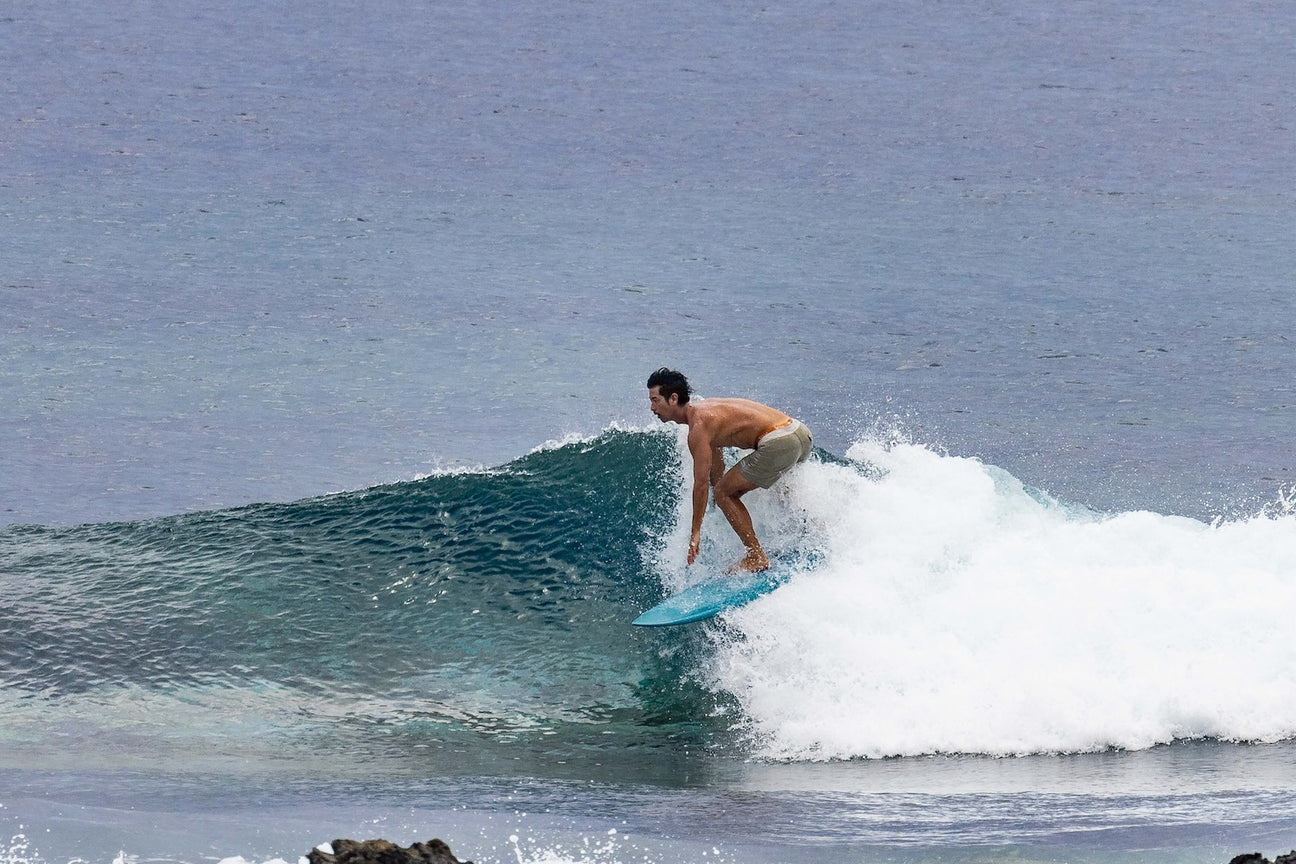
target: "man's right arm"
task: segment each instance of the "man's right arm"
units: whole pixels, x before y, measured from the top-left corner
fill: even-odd
[[[687,559],[688,564],[693,564],[700,550],[700,539],[702,523],[710,498],[710,488],[713,474],[714,456],[718,449],[711,446],[709,436],[700,427],[696,429],[690,428],[689,447],[693,460],[692,518],[690,540]],[[723,471],[723,458],[719,462],[719,466]]]

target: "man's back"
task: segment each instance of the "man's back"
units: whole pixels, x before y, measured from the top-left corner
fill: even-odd
[[[758,440],[762,435],[791,421],[789,416],[767,405],[743,398],[708,398],[692,403],[693,415],[690,426],[701,423],[712,446],[755,449]]]

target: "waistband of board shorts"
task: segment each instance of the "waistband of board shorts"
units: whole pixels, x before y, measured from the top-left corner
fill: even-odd
[[[757,437],[756,442],[758,446],[761,442],[771,438],[778,438],[795,433],[802,425],[799,421],[790,417],[787,421],[769,427],[762,432]]]

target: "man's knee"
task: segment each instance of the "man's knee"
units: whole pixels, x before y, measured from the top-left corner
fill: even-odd
[[[727,471],[713,490],[714,496],[718,503],[723,499],[735,501],[743,495],[757,487],[744,476],[736,466]]]

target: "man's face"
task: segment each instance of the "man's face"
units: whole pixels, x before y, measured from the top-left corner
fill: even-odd
[[[672,409],[677,403],[677,397],[673,396],[668,401],[661,393],[659,387],[655,386],[649,389],[650,410],[656,415],[661,422],[667,422],[671,419]]]

